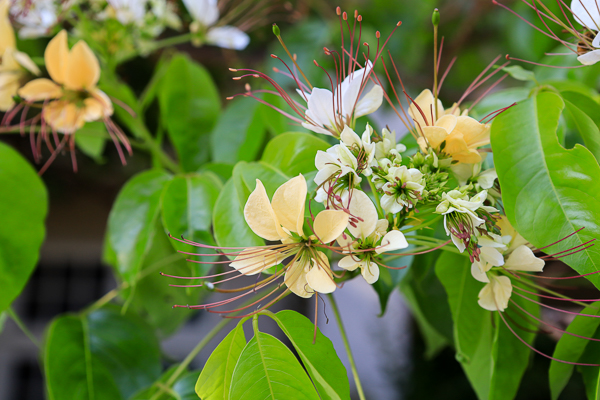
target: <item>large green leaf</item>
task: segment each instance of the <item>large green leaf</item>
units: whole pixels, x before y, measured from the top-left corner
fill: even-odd
[[[210,75],[204,67],[188,58],[187,56],[179,54],[173,57],[168,67],[160,87],[159,98],[162,120],[167,130],[169,137],[176,149],[182,166],[185,171],[196,171],[204,162],[208,161],[210,155],[209,134],[216,122],[221,108],[219,95],[216,87]]]
[[[180,365],[176,364],[167,370],[153,385],[138,392],[134,396],[129,398],[129,400],[198,400],[198,397],[195,392],[194,387],[199,371],[185,372],[179,376],[171,386],[166,385],[167,381],[171,378]]]
[[[48,203],[47,193],[43,183],[35,171],[25,159],[9,146],[0,143],[0,185],[2,192],[0,199],[0,212],[2,219],[0,226],[0,289],[0,312],[6,309],[22,291],[26,284],[38,261],[39,253],[45,234],[44,222],[47,213]]]
[[[315,343],[313,343],[313,325],[311,321],[299,313],[289,310],[285,310],[269,316],[275,320],[291,342],[301,359],[303,364],[322,398],[339,400],[350,399],[349,383],[347,373],[330,340],[318,330]]]
[[[263,400],[291,399],[298,400],[318,400],[319,396],[305,371],[291,351],[282,343],[271,335],[257,331],[253,337],[243,350],[233,372],[232,383],[228,399]]]
[[[82,128],[78,130],[76,135],[74,136],[77,147],[85,154],[93,159],[97,162],[102,162],[102,154],[104,150],[108,136],[108,133],[105,125],[103,121],[87,122]]]
[[[586,350],[587,345],[590,343],[588,340],[567,334],[563,334],[556,346],[553,357],[559,360],[574,362],[578,362]],[[549,374],[549,378],[550,388],[553,400],[557,399],[569,381],[575,367],[573,364],[568,364],[556,361],[552,361],[550,365]],[[600,318],[596,318],[579,315],[568,326],[567,331],[573,334],[586,337],[594,337],[600,325]],[[600,302],[595,302],[581,311],[581,314],[596,315],[600,315]],[[586,369],[591,367],[581,367]],[[598,363],[597,360],[592,363]]]
[[[163,225],[167,231],[177,238],[183,236],[185,239],[201,243],[214,245],[210,231],[212,223],[212,213],[220,191],[223,185],[218,177],[211,173],[189,174],[182,176],[177,176],[165,186],[162,194],[161,205]],[[206,254],[215,252],[210,249],[200,248],[185,244],[175,240],[171,240],[171,244],[178,250],[186,252]],[[190,263],[195,266],[194,272],[198,274],[204,274],[211,265],[205,264]],[[210,261],[212,258],[200,257],[200,261]]]
[[[310,134],[292,132],[279,135],[270,141],[265,149],[261,160],[266,163],[277,168],[278,170],[291,177],[295,176],[301,173],[306,174],[316,169],[315,164],[315,157],[318,150],[326,151],[330,146],[328,143],[321,139]]]
[[[559,117],[564,106],[562,99],[554,93],[543,93],[519,104],[497,117],[492,126],[491,139],[496,169],[498,173],[506,215],[519,233],[535,246],[540,248],[549,245],[581,228],[586,228],[567,239],[544,250],[550,254],[569,250],[591,240],[600,238],[600,168],[597,161],[589,151],[578,144],[568,151],[559,145],[556,133]],[[593,246],[561,259],[581,274],[600,270],[600,246]],[[596,273],[587,278],[600,288],[600,277]]]
[[[229,103],[229,105],[220,116],[218,122],[211,135],[210,141],[212,152],[212,159],[216,162],[234,164],[240,160],[252,161],[257,158],[265,140],[266,130],[262,115],[259,111],[262,106],[259,102],[252,98],[248,97],[238,97]]]
[[[221,342],[215,349],[207,361],[199,376],[195,386],[195,390],[198,396],[203,400],[224,400],[229,399],[229,393],[232,382],[233,371],[243,350],[247,343],[245,338],[242,324],[238,324]]]
[[[151,330],[141,319],[131,314],[122,315],[118,307],[107,307],[86,315],[63,315],[54,320],[48,329],[44,351],[44,365],[48,395],[50,400],[72,399],[77,400],[111,400],[126,399],[140,389],[150,385],[160,374],[160,349],[158,341]]]
[[[155,231],[155,222],[159,212],[160,198],[164,186],[171,178],[167,173],[161,170],[150,170],[138,174],[125,184],[118,196],[109,215],[108,226],[108,239],[115,254],[116,269],[122,279],[129,283],[133,284],[143,262],[144,258],[150,247]]]
[[[570,120],[580,134],[588,150],[595,156],[596,160],[600,160],[600,105],[592,99],[580,93],[567,91],[560,94],[565,102],[565,109],[568,113]]]
[[[438,259],[435,265],[435,271],[447,294],[453,321],[453,333],[457,359],[462,363],[469,364],[477,349],[482,333],[484,320],[488,318],[488,312],[477,304],[478,294],[483,285],[471,276],[471,264],[465,255],[445,252]]]

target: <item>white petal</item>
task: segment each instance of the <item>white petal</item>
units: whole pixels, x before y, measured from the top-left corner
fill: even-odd
[[[496,267],[504,265],[504,257],[496,248],[492,247],[484,247],[486,246],[480,248],[480,258],[482,262],[488,263]]]
[[[583,26],[593,30],[599,30],[600,20],[600,14],[595,0],[573,0],[571,3],[571,10],[576,21]]]
[[[215,24],[219,18],[219,12],[217,4],[217,0],[182,0],[186,8],[195,21],[202,23],[206,28]]]
[[[315,291],[321,293],[332,293],[336,288],[335,281],[334,283],[332,273],[329,267],[329,262],[324,253],[316,252],[320,259],[320,260],[312,259],[312,266],[306,275],[306,279],[309,286]]]
[[[348,147],[352,147],[353,145],[357,145],[358,147],[362,147],[362,143],[361,139],[351,128],[346,125],[343,130],[340,136],[341,141]]]
[[[364,263],[364,266],[361,266],[361,273],[367,283],[371,284],[375,283],[378,279],[380,274],[379,267],[376,263],[372,262],[371,262]]]
[[[358,262],[356,257],[354,256],[347,256],[343,258],[338,262],[338,266],[343,269],[350,271],[353,271],[360,266],[360,259]]]
[[[385,235],[382,240],[381,245],[376,248],[376,253],[379,254],[386,252],[407,248],[408,244],[405,237],[403,233],[397,230],[392,230]]]
[[[498,177],[497,173],[495,169],[496,168],[494,168],[486,170],[478,176],[477,181],[482,189],[489,189],[493,186],[494,182]],[[458,165],[464,165],[462,163]]]
[[[531,249],[524,245],[521,245],[514,250],[509,256],[506,262],[504,267],[509,270],[526,271],[541,272],[545,264],[544,260],[537,258],[533,253]]]
[[[332,136],[332,134],[330,131],[319,126],[316,126],[306,122],[302,122],[301,125],[305,128],[313,132],[327,135]]]
[[[480,292],[478,296],[479,298],[478,304],[483,308],[490,311],[504,311],[507,307],[512,291],[512,286],[509,278],[505,276],[501,276],[497,277],[493,277],[490,283],[486,284]]]
[[[318,88],[313,88],[312,92],[307,104],[308,107],[307,114],[309,110],[312,121],[311,122],[324,126],[333,126],[335,119],[333,115],[333,97],[332,92],[326,89]]]
[[[369,196],[359,189],[354,189],[351,195],[352,195],[349,207],[351,218],[348,225],[348,229],[353,236],[356,237],[367,238],[375,229],[378,220],[378,216],[376,208]],[[359,222],[355,222],[357,218]]]
[[[312,291],[308,285],[306,278],[306,267],[308,264],[308,259],[303,258],[298,260],[288,267],[285,274],[284,281],[285,283],[292,292],[297,295],[304,298],[309,298],[313,296],[314,291]]]
[[[358,101],[355,111],[355,117],[359,117],[370,114],[377,110],[381,105],[383,101],[383,89],[378,85],[374,85],[372,89]]]
[[[252,275],[257,274],[270,267],[281,263],[287,256],[282,255],[280,252],[267,249],[248,248],[241,252],[230,265],[232,267],[236,269],[241,273],[247,275]]]
[[[224,48],[236,50],[242,50],[247,47],[250,41],[249,37],[246,33],[235,27],[231,26],[224,26],[220,27],[212,28],[207,32],[206,39],[207,43]]]
[[[600,50],[595,50],[587,53],[578,57],[577,59],[581,64],[586,65],[592,65],[600,61]]]
[[[486,273],[489,268],[488,269],[489,264],[483,264],[479,262],[473,262],[471,268],[471,273],[474,279],[484,283],[489,283],[490,281]]]

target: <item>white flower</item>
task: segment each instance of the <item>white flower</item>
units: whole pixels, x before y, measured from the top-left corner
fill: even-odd
[[[353,126],[354,119],[371,113],[379,108],[383,100],[383,90],[379,85],[375,85],[365,94],[361,96],[363,89],[368,81],[372,67],[372,63],[368,62],[367,67],[352,72],[338,85],[333,93],[329,90],[315,87],[310,93],[302,96],[307,102],[307,109],[305,113],[305,121],[302,126],[314,132],[328,135],[339,134],[346,124]]]
[[[144,19],[146,15],[146,7],[149,0],[107,0],[110,6],[115,18],[124,25],[130,24],[141,25],[144,23]]]
[[[490,282],[485,285],[483,289],[479,292],[478,297],[479,297],[478,304],[483,308],[490,311],[503,311],[507,308],[510,297],[512,293],[512,287],[510,279],[505,276],[492,275]]]
[[[453,173],[459,182],[459,186],[464,186],[470,180],[476,184],[480,189],[491,189],[498,176],[495,168],[492,168],[482,171],[482,163],[470,164],[460,163],[451,166],[450,168]]]
[[[10,12],[16,22],[23,26],[19,31],[20,38],[35,38],[48,35],[51,29],[56,25],[58,21],[56,5],[53,0],[38,0],[34,1],[28,0],[18,0],[11,3]]]
[[[376,145],[375,157],[378,159],[387,158],[391,155],[401,159],[399,154],[406,151],[406,146],[402,144],[396,144],[396,138],[395,131],[391,132],[387,129],[385,127],[382,131],[382,137],[381,141],[377,142]]]
[[[349,208],[351,216],[348,226],[348,230],[356,239],[352,239],[349,235],[343,233],[337,240],[344,252],[353,253],[341,259],[338,264],[341,268],[351,271],[360,268],[364,279],[371,285],[379,279],[379,267],[372,258],[384,252],[392,251],[408,247],[408,244],[402,232],[395,230],[387,232],[389,222],[385,219],[377,220],[377,211],[371,199],[363,192],[359,190],[353,190]],[[356,250],[373,249],[370,251],[356,251]],[[381,239],[381,244],[377,244]]]
[[[381,206],[387,212],[395,214],[405,208],[412,208],[414,204],[420,197],[425,187],[424,182],[423,174],[417,169],[404,166],[393,166],[388,169],[386,178],[388,182],[383,185],[381,190],[385,193],[381,199]]]
[[[249,44],[250,39],[248,35],[238,28],[231,26],[224,26],[214,27],[218,20],[220,15],[216,0],[183,0],[184,5],[194,20],[190,27],[192,33],[206,31],[206,43],[227,49],[242,50]]]
[[[600,13],[597,2],[596,0],[573,0],[570,7],[574,17],[577,22],[584,27],[589,30],[596,33],[591,45],[594,50],[589,51],[581,55],[577,58],[580,63],[586,65],[592,65],[600,61],[600,36],[597,32],[600,28]]]
[[[362,178],[357,174],[358,162],[356,158],[345,144],[341,143],[330,148],[325,152],[319,150],[316,155],[315,164],[318,170],[314,180],[319,187],[315,201],[323,202],[328,198],[327,194],[331,189],[336,188],[337,182],[341,183],[341,179],[349,175],[349,186],[352,187],[361,182]],[[337,191],[340,196],[340,191]]]

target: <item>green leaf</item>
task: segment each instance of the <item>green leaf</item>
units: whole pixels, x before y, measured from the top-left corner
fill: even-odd
[[[438,259],[435,265],[435,271],[446,291],[454,325],[453,324],[454,341],[456,349],[456,356],[459,361],[468,364],[476,351],[482,334],[483,322],[488,317],[488,313],[478,305],[478,294],[483,285],[471,276],[471,264],[466,256],[454,253],[444,252]]]
[[[245,347],[242,352],[233,373],[232,384],[228,399],[261,400],[271,399],[318,400],[319,396],[313,386],[305,371],[291,351],[282,343],[272,336],[262,332],[256,332],[256,334]]]
[[[229,392],[232,382],[233,371],[243,350],[247,343],[245,338],[242,324],[238,324],[221,342],[215,349],[207,361],[199,376],[195,386],[195,391],[202,400],[218,400],[229,399]]]
[[[85,154],[97,162],[102,161],[102,155],[105,148],[108,133],[103,121],[87,122],[82,128],[78,130],[76,135],[74,136],[77,147]]]
[[[293,177],[301,173],[304,174],[316,170],[315,163],[315,157],[318,150],[326,151],[330,146],[327,142],[310,134],[290,132],[279,135],[270,141],[266,147],[261,160],[262,161],[276,168],[288,176]]]
[[[171,388],[167,388],[165,384],[172,376],[177,369],[179,365],[177,364],[170,368],[151,386],[138,392],[128,400],[199,400],[194,390],[194,387],[199,371],[193,371],[184,373],[173,383]]]
[[[62,315],[52,322],[47,333],[44,355],[44,366],[49,400],[76,399],[126,399],[141,388],[148,386],[160,376],[160,349],[158,341],[149,327],[140,319],[134,315],[122,315],[117,307],[107,307],[86,315]]]
[[[561,360],[573,362],[578,362],[584,353],[590,341],[567,334],[563,334],[557,344],[553,354],[554,358]],[[556,361],[552,361],[550,365],[549,374],[549,380],[552,399],[556,400],[568,383],[575,367],[573,364],[568,364]],[[600,325],[600,318],[586,317],[578,314],[565,331],[581,336],[588,337],[594,337]],[[595,302],[581,311],[580,314],[596,315],[600,315],[600,302]],[[598,364],[598,359],[592,362]],[[581,367],[586,369],[591,367]]]
[[[44,239],[45,233],[44,221],[47,213],[48,203],[46,188],[34,169],[21,155],[7,145],[0,143],[0,185],[2,192],[0,199],[0,212],[2,219],[0,226],[0,289],[0,312],[8,308],[25,286],[38,261],[40,248]]]
[[[182,166],[185,171],[195,171],[205,162],[209,159],[209,134],[215,124],[220,111],[220,98],[216,87],[210,75],[204,67],[184,55],[178,54],[171,61],[160,86],[159,99],[162,120],[167,130],[169,137],[176,149]]]
[[[524,81],[528,81],[537,82],[535,75],[533,71],[527,70],[522,67],[518,65],[514,65],[502,68],[503,71],[507,73],[513,78],[517,80]]]
[[[489,400],[510,400],[515,398],[522,378],[527,368],[531,352],[529,348],[519,340],[501,319],[499,313],[495,313],[495,332],[492,347],[492,372],[489,396]],[[537,334],[529,328],[533,326],[537,326],[537,322],[529,316],[525,317],[533,324],[520,324],[529,330],[522,329],[512,321],[523,321],[524,313],[513,304],[509,304],[508,308],[502,314],[515,332],[522,339],[531,345]],[[510,299],[529,313],[539,318],[539,305],[514,294]]]
[[[200,168],[199,172],[211,172],[217,175],[221,180],[224,183],[232,177],[233,170],[234,166],[229,164],[219,163],[206,163]]]
[[[8,317],[8,314],[5,312],[1,312],[0,315],[0,333],[2,333],[4,326],[5,323]]]
[[[564,106],[562,99],[554,93],[542,93],[536,97],[521,103],[497,117],[492,126],[491,140],[496,168],[499,178],[506,215],[519,233],[536,247],[542,248],[573,233],[580,228],[584,229],[563,241],[544,250],[548,254],[566,251],[594,239],[600,239],[600,180],[600,167],[592,154],[582,146],[578,145],[568,151],[559,145],[556,133],[559,117]],[[561,259],[581,274],[589,273],[600,269],[600,246],[591,246]],[[596,274],[586,277],[599,288],[600,277]]]
[[[562,92],[561,95],[565,103],[565,110],[569,116],[571,122],[576,128],[588,149],[594,156],[596,160],[600,160],[600,105],[590,98],[579,93],[573,92]]]
[[[234,100],[229,102],[229,106],[225,110],[220,116],[217,124],[211,135],[210,141],[212,152],[212,158],[214,162],[234,164],[238,161],[252,161],[258,158],[259,153],[265,140],[266,130],[262,116],[259,111],[260,103],[254,99],[249,97],[239,97]]]
[[[155,221],[159,214],[160,198],[164,186],[172,177],[162,170],[151,170],[140,173],[127,182],[117,197],[109,216],[108,225],[108,239],[115,254],[116,264],[116,270],[124,281],[133,284],[140,269],[145,256],[149,249],[155,232]]]
[[[291,342],[318,391],[322,399],[350,399],[349,383],[346,370],[338,356],[331,341],[318,330],[315,343],[313,345],[313,324],[309,319],[294,311],[285,310],[278,313],[267,315],[274,319]]]
[[[172,305],[198,304],[201,295],[209,293],[199,288],[188,288],[170,287],[169,284],[177,284],[181,285],[198,284],[198,280],[189,280],[175,279],[162,276],[160,272],[176,276],[200,276],[201,271],[197,264],[186,261],[184,256],[176,252],[173,247],[172,242],[165,233],[160,221],[156,221],[155,228],[156,233],[152,239],[149,251],[145,256],[133,288],[126,288],[119,294],[123,298],[128,300],[127,305],[132,308],[149,323],[163,336],[167,336],[173,333],[197,311],[185,308],[172,309]]]
[[[213,245],[212,236],[210,232],[213,210],[220,191],[223,185],[218,177],[211,173],[203,174],[190,174],[182,176],[177,176],[166,185],[163,191],[161,201],[162,219],[165,229],[177,238],[182,236],[186,239],[196,242]],[[171,243],[176,250],[194,253],[213,253],[211,249],[199,249],[193,246],[185,244],[173,239]],[[207,264],[193,264],[199,267],[196,272],[203,275],[211,266]],[[210,261],[211,259],[202,258],[202,261]]]

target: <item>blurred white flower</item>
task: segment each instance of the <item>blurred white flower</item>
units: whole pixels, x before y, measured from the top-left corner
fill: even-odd
[[[237,27],[231,26],[214,26],[218,21],[220,15],[217,3],[217,0],[183,0],[184,4],[194,21],[190,26],[191,33],[205,33],[205,43],[228,49],[243,50],[249,43],[250,39],[248,35]],[[197,45],[203,44],[196,40],[192,42]]]

